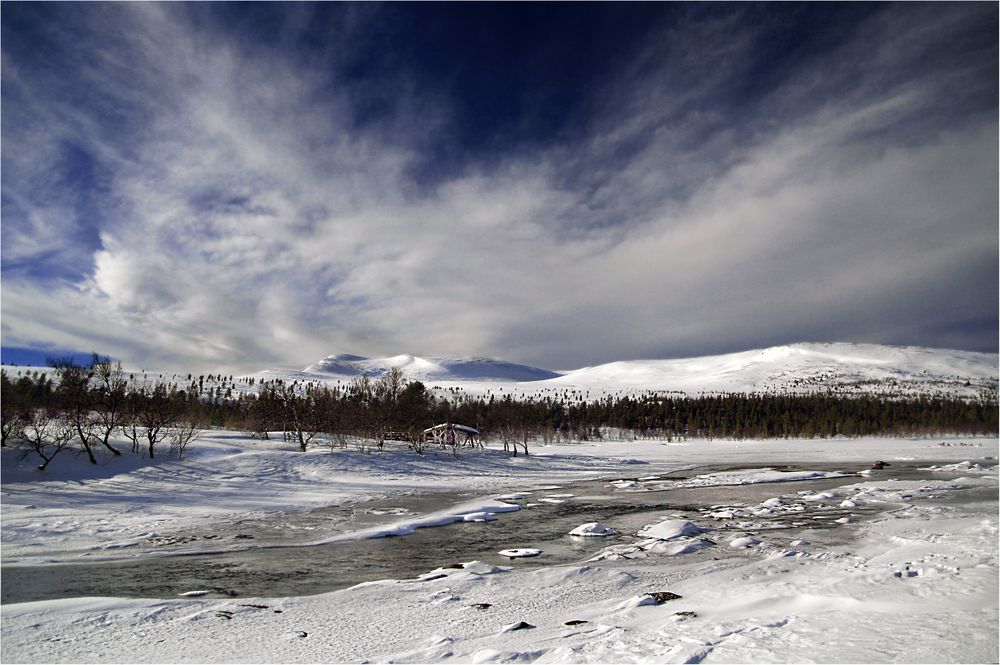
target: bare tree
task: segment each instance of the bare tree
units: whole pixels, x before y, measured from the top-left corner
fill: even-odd
[[[17,410],[10,408],[5,404],[0,417],[0,441],[0,447],[6,447],[9,440],[16,440],[23,437],[26,418],[25,414]]]
[[[281,405],[277,393],[277,384],[261,382],[260,388],[256,396],[248,399],[247,404],[244,429],[251,438],[258,438],[262,440],[270,439],[269,432],[281,425]]]
[[[393,423],[398,424],[399,417],[399,405],[400,397],[406,386],[405,373],[399,367],[392,367],[383,376],[371,384],[368,406],[369,430],[379,451],[383,450],[385,441],[388,434],[393,428]]]
[[[43,472],[50,462],[64,449],[71,443],[76,434],[74,423],[64,418],[56,409],[40,408],[31,411],[25,424],[23,435],[30,447],[30,451],[38,455],[44,462],[37,468]]]
[[[133,443],[133,452],[138,452],[141,441],[147,446],[147,453],[150,458],[155,458],[155,446],[165,440],[169,435],[182,410],[179,398],[165,383],[158,381],[154,386],[144,383],[138,386],[130,393],[121,427],[122,433]]]
[[[426,449],[430,442],[422,429],[418,427],[411,427],[406,430],[407,434],[408,446],[415,452],[422,455]]]
[[[497,403],[498,415],[498,431],[504,446],[505,451],[512,451],[515,457],[518,453],[518,445],[522,447],[525,455],[528,455],[528,442],[531,430],[525,411],[507,395]]]
[[[306,452],[308,443],[320,432],[317,421],[317,410],[310,390],[303,397],[297,394],[294,386],[281,384],[276,391],[275,395],[282,408],[286,428],[297,441],[301,452]]]
[[[399,367],[391,367],[377,382],[383,385],[382,391],[385,399],[390,405],[395,406],[398,402],[400,396],[407,385],[405,374]]]
[[[93,370],[88,367],[83,367],[71,358],[48,359],[48,363],[55,371],[59,380],[58,390],[69,410],[69,416],[72,424],[90,463],[97,464],[91,445],[91,428],[93,424],[91,409],[92,403],[89,383],[93,375]]]
[[[171,454],[176,454],[178,459],[182,459],[184,453],[189,443],[197,439],[200,433],[200,431],[193,420],[184,420],[177,422],[174,426],[169,428],[167,435],[167,439],[170,445],[170,450]]]
[[[0,447],[6,447],[9,439],[14,440],[22,437],[25,425],[28,418],[28,405],[20,392],[15,390],[8,377],[6,372],[0,371],[0,408]]]
[[[351,440],[354,445],[356,450],[360,453],[364,453],[369,451],[373,441],[364,433],[352,435]]]
[[[366,375],[354,377],[349,387],[351,398],[362,408],[358,416],[359,422],[355,423],[356,434],[355,445],[360,452],[364,452],[368,446],[363,440],[367,437],[374,440],[380,451],[384,443],[384,439],[386,428],[381,409],[381,395],[378,382],[374,382]]]
[[[143,436],[140,414],[146,394],[147,385],[145,383],[134,387],[127,393],[119,428],[122,435],[132,443],[131,452],[135,454],[139,453],[140,442]]]
[[[117,456],[122,453],[109,444],[109,440],[115,430],[119,429],[125,416],[128,384],[128,379],[120,363],[112,364],[109,358],[101,358],[94,353],[91,367],[98,382],[97,397],[93,402],[94,414],[92,421],[92,429],[98,441],[108,450]]]

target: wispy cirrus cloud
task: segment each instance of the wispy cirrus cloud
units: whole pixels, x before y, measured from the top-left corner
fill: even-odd
[[[304,5],[238,20],[230,7],[148,4],[4,8],[3,203],[3,344],[94,348],[146,366],[258,368],[270,364],[303,364],[331,352],[485,354],[558,367],[629,357],[712,352],[804,339],[835,339],[988,348],[996,344],[997,290],[996,44],[983,22],[997,24],[995,7],[878,6],[838,20],[844,31],[820,31],[821,47],[772,48],[775,37],[798,34],[795,21],[755,7],[686,7],[665,17],[616,62],[595,68],[577,107],[548,126],[525,92],[516,100],[525,124],[510,127],[508,112],[470,122],[461,111],[473,105],[441,70],[398,65],[385,36],[400,40],[394,7],[327,9]],[[54,47],[30,57],[14,34]],[[468,138],[475,126],[494,133],[493,140]]]

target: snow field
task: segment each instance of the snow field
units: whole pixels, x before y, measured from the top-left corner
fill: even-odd
[[[633,468],[645,477],[652,471],[680,470],[706,464],[847,463],[870,463],[877,459],[918,459],[951,464],[967,461],[973,453],[997,459],[997,439],[953,438],[727,441],[721,440],[674,443],[650,441],[568,444],[533,447],[532,455],[512,457],[497,450],[463,451],[458,458],[433,451],[421,457],[407,450],[391,450],[379,455],[316,447],[298,454],[290,443],[252,440],[239,433],[211,431],[193,443],[183,461],[164,458],[145,460],[129,455],[114,459],[100,452],[102,464],[95,467],[71,456],[59,456],[45,473],[38,473],[32,461],[20,460],[17,450],[0,450],[3,563],[129,557],[150,539],[170,538],[208,520],[253,519],[277,513],[359,502],[406,492],[460,490],[501,493],[527,489],[562,494],[560,485],[545,484],[555,479],[568,482],[597,477],[621,477]],[[550,504],[567,499],[545,496]],[[312,540],[325,541],[322,532]]]
[[[738,662],[988,662],[997,658],[996,514],[971,515],[941,514],[938,507],[911,507],[912,515],[871,523],[848,548],[804,556],[769,558],[739,557],[689,564],[675,558],[646,560],[643,565],[588,564],[517,571],[480,562],[432,571],[421,580],[372,582],[321,596],[281,599],[138,601],[115,599],[79,599],[4,606],[4,662],[79,660],[109,662],[360,662]],[[681,597],[659,604],[647,593],[667,590]],[[893,571],[907,567],[924,572],[911,577],[895,577]],[[509,630],[521,621],[536,628]]]
[[[827,474],[849,461],[920,459],[946,466],[956,478],[915,481],[892,479],[891,469],[832,490],[787,494],[776,481],[772,498],[750,506],[721,505],[694,521],[664,520],[642,530],[639,552],[573,565],[524,570],[475,561],[451,568],[448,561],[416,579],[370,582],[336,592],[296,598],[63,599],[1,606],[0,660],[7,662],[878,662],[995,662],[997,658],[997,562],[996,439],[960,439],[974,447],[941,446],[944,439],[656,443],[544,446],[529,458],[480,453],[419,458],[411,453],[359,454],[348,451],[295,453],[276,444],[242,441],[230,435],[207,434],[184,462],[162,460],[149,467],[92,467],[72,458],[42,481],[5,455],[2,491],[4,559],[67,558],[106,553],[108,543],[130,543],[145,532],[174,533],[201,522],[412,491],[416,487],[478,490],[510,501],[533,492],[558,492],[563,484],[594,477],[619,478],[634,469],[648,483],[654,473],[709,464],[774,464],[799,460]],[[762,510],[790,519],[804,503],[842,511],[877,504],[892,508],[873,519],[842,526],[850,537],[835,545],[810,536],[790,543],[765,530],[736,530],[741,522],[764,518]],[[507,501],[483,498],[418,520],[487,518]],[[994,492],[992,500],[965,502],[948,500],[979,488]],[[733,481],[762,482],[767,475],[751,469],[726,476]],[[702,528],[734,534],[708,545]],[[670,592],[681,597],[661,603],[648,593]],[[402,514],[388,529],[417,525]]]

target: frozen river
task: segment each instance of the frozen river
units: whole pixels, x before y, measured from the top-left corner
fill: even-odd
[[[851,529],[838,521],[848,516],[855,523],[896,506],[876,503],[858,507],[843,507],[817,501],[803,502],[801,512],[753,518],[752,524],[726,515],[726,507],[752,506],[774,497],[794,498],[857,482],[864,465],[827,466],[853,475],[804,481],[704,487],[677,487],[687,476],[724,471],[726,467],[707,467],[614,485],[615,478],[546,487],[526,486],[521,492],[494,496],[521,506],[521,510],[498,514],[496,520],[418,529],[409,536],[346,540],[320,545],[305,544],[425,515],[471,499],[474,494],[453,492],[419,494],[230,523],[211,523],[179,533],[151,537],[127,558],[103,562],[3,566],[2,603],[90,596],[169,598],[190,591],[209,591],[208,597],[285,597],[323,593],[374,580],[413,578],[437,567],[472,560],[529,568],[584,561],[606,547],[641,540],[634,535],[642,527],[669,517],[686,519],[711,530],[704,537],[718,542],[739,533],[762,533],[789,541],[801,538],[819,545],[839,545],[851,538]],[[878,476],[903,480],[942,478],[941,474],[920,469],[926,462],[899,462]],[[602,522],[620,534],[609,538],[581,538],[567,535],[575,527],[588,522]],[[538,558],[509,560],[496,553],[506,548],[536,548],[543,551]],[[714,547],[685,557],[685,561],[718,555]],[[971,499],[984,490],[972,488],[959,496]],[[770,467],[793,472],[797,467]]]

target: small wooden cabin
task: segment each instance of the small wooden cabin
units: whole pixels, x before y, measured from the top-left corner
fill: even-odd
[[[426,429],[424,431],[425,440],[432,441],[443,446],[450,446],[465,445],[472,446],[481,445],[479,438],[479,430],[465,425],[450,423],[442,423]]]

